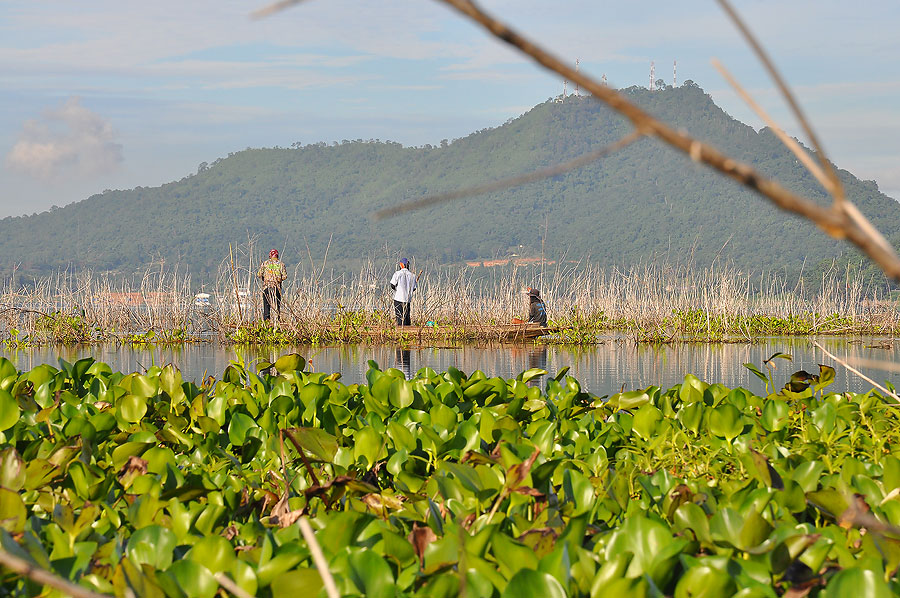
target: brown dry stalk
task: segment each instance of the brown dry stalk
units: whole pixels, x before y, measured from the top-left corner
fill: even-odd
[[[792,193],[776,182],[765,177],[750,166],[727,156],[712,147],[666,125],[627,100],[615,90],[588,77],[584,71],[576,70],[558,58],[482,10],[471,0],[441,0],[479,24],[496,37],[521,51],[546,68],[577,84],[630,120],[637,129],[656,136],[673,147],[689,155],[695,161],[704,163],[765,196],[782,209],[800,215],[813,222],[832,237],[849,240],[876,262],[888,276],[900,281],[900,261],[892,248],[886,247],[839,206],[844,202],[836,201],[833,209],[824,208],[807,198]],[[719,0],[742,30],[746,28],[725,0]],[[780,83],[783,93],[793,102],[787,87]],[[818,144],[814,142],[821,161],[825,159]],[[747,30],[746,34],[753,45],[758,46]],[[770,66],[770,72],[780,81],[774,68]],[[795,113],[805,122],[797,106]],[[831,168],[825,160],[826,172]]]
[[[239,586],[229,577],[224,572],[220,572],[214,575],[216,581],[218,582],[220,586],[238,598],[253,598],[253,596]]]
[[[250,14],[255,18],[263,18],[280,11],[300,3],[305,0],[281,0],[256,11]]]
[[[883,394],[892,398],[898,403],[900,403],[900,398],[893,392],[880,385],[854,368],[845,361],[835,356],[822,347],[823,346],[814,340],[810,342],[817,347],[828,357],[841,364],[849,371],[855,374],[881,391]]]
[[[791,281],[776,273],[740,271],[726,262],[705,268],[666,262],[665,256],[623,269],[571,262],[563,256],[554,256],[556,264],[542,289],[553,318],[561,325],[591,326],[591,330],[627,320],[648,328],[671,320],[673,312],[700,311],[730,330],[755,315],[786,318],[800,314],[813,322],[816,333],[836,332],[822,313],[847,319],[855,332],[895,334],[900,326],[900,307],[883,294],[882,275],[868,276],[853,268],[830,268],[818,282]],[[148,307],[120,304],[105,300],[108,293],[131,291],[127,285],[115,287],[96,276],[78,292],[46,278],[27,292],[8,285],[0,288],[0,346],[44,346],[58,342],[73,343],[71,321],[82,322],[90,342],[118,341],[128,343],[131,334],[143,335],[149,328]],[[395,258],[392,252],[361,267],[360,273],[325,282],[298,271],[286,283],[281,334],[295,342],[314,339],[389,340],[396,337],[387,297],[377,290],[387,286]],[[422,297],[414,297],[414,317],[420,321],[434,320],[436,337],[483,340],[497,334],[491,322],[505,322],[522,315],[527,306],[519,289],[538,285],[539,267],[516,264],[514,258],[504,267],[452,268],[429,264]],[[188,342],[227,342],[238,324],[228,257],[217,284],[209,289],[214,303],[206,308],[193,305],[193,293],[184,280],[166,275],[163,288],[170,299],[156,309],[152,324],[156,333],[150,344],[164,343],[173,329],[180,328]],[[89,306],[83,315],[77,306]]]
[[[298,521],[301,532],[308,545],[314,563],[321,577],[329,598],[340,598],[340,593],[337,588],[336,584],[328,566],[328,563],[316,538],[313,530],[308,520],[305,516],[301,516]]]
[[[305,467],[311,478],[314,485],[319,487],[320,483],[308,459],[305,454],[304,450],[294,438],[292,434],[288,434],[287,436],[299,453]],[[282,436],[284,435],[282,430]]]
[[[0,548],[0,565],[18,574],[28,578],[39,584],[56,589],[66,595],[76,598],[113,598],[108,595],[95,592],[62,578]]]
[[[854,358],[848,357],[846,361],[852,365],[874,369],[878,369],[890,372],[896,373],[900,372],[900,363],[878,360],[859,358]]]
[[[714,58],[712,64],[719,72],[722,77],[728,82],[739,96],[772,130],[779,139],[815,177],[826,190],[833,195],[837,195],[840,188],[835,186],[834,182],[813,160],[809,153],[804,150],[796,140],[788,136],[783,129],[774,120],[752,97],[740,84],[737,80],[725,67],[720,61]]]
[[[844,199],[844,193],[842,185],[815,134],[798,103],[791,92],[789,87],[780,74],[764,49],[731,5],[728,0],[717,0],[725,12],[732,20],[774,81],[793,112],[810,141],[821,163],[834,187],[833,195],[836,209]]]
[[[537,181],[568,172],[596,161],[625,147],[639,139],[645,135],[639,129],[603,148],[576,158],[570,161],[532,172],[526,174],[481,184],[455,191],[428,196],[378,211],[374,216],[378,219],[393,217],[405,212],[411,211],[449,201],[493,192]]]
[[[340,596],[333,578],[328,567],[328,563],[317,540],[310,524],[305,516],[301,515],[298,519],[298,524],[302,534],[308,545],[311,555],[325,587],[329,598],[339,598]],[[285,431],[281,430],[279,435],[281,458],[285,483],[285,491],[283,499],[286,504],[289,492],[283,440]],[[290,434],[289,439],[293,442],[300,454],[316,486],[320,485],[302,449]]]
[[[718,60],[713,59],[713,65],[740,96],[757,115],[767,123],[778,138],[800,161],[835,199],[834,210],[843,210],[851,219],[880,245],[889,251],[893,251],[890,245],[877,229],[865,218],[855,205],[844,198],[842,185],[830,169],[827,175],[812,159],[799,143],[787,135],[781,127],[762,109]]]

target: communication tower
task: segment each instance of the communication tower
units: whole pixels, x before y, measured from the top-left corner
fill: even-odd
[[[653,61],[651,61],[650,69],[649,86],[649,90],[652,91],[654,90],[655,72],[655,66]]]
[[[575,94],[576,96],[580,96],[578,84],[576,80],[575,85]],[[580,62],[578,58],[576,58],[575,64],[575,68],[576,74],[579,70],[579,62]]]
[[[567,80],[564,80],[564,87],[562,96],[563,102],[567,94]]]
[[[606,86],[607,84],[607,78],[605,73],[603,73],[601,81],[602,85]]]
[[[677,60],[673,60],[673,88],[677,88]]]

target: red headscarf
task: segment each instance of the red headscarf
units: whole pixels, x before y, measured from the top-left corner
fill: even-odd
[[[274,257],[277,258],[279,255],[279,253],[277,249],[273,249],[269,252],[269,256],[270,258]]]

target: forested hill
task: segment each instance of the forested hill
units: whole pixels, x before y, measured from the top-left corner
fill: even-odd
[[[210,276],[228,255],[229,245],[245,244],[249,235],[258,239],[258,248],[281,247],[287,265],[327,258],[329,267],[352,268],[366,257],[387,258],[390,250],[445,264],[512,254],[539,256],[543,237],[547,254],[620,265],[657,258],[705,265],[716,259],[731,260],[740,268],[797,271],[850,252],[846,244],[830,239],[809,224],[772,208],[768,202],[649,138],[589,166],[547,180],[483,196],[461,200],[382,221],[372,220],[370,213],[402,201],[527,172],[563,162],[616,141],[631,129],[622,119],[591,98],[568,97],[564,103],[549,101],[502,125],[435,147],[408,148],[392,142],[362,141],[240,151],[199,168],[197,174],[159,187],[107,192],[50,212],[0,221],[0,267],[28,275],[47,275],[67,266],[128,274],[143,270],[155,258],[187,266],[196,280]],[[792,190],[825,203],[829,201],[816,182],[766,128],[758,132],[726,115],[697,85],[690,83],[653,92],[638,87],[623,92],[654,114],[773,176]],[[849,197],[897,245],[900,204],[879,192],[876,185],[840,171]]]

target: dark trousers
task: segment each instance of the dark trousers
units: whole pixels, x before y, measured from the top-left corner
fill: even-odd
[[[411,310],[410,303],[394,300],[394,304],[396,323],[397,326],[407,326],[411,325],[411,318],[410,314]]]
[[[277,315],[280,319],[281,290],[276,287],[270,287],[263,290],[263,320],[269,320],[271,309],[274,306]]]

